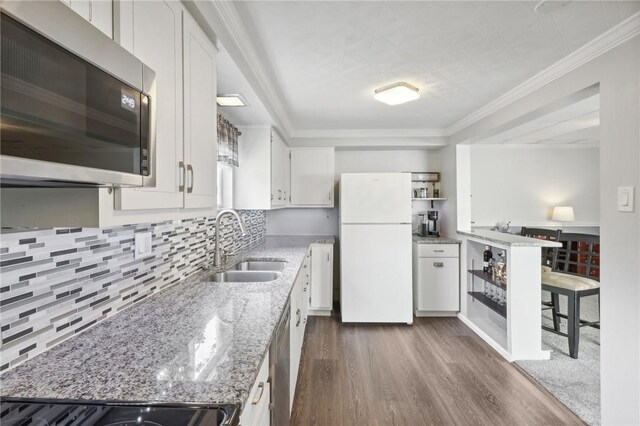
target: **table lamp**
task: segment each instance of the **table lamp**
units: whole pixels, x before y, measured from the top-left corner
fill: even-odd
[[[574,212],[572,207],[566,206],[558,206],[553,208],[552,216],[552,220],[556,222],[560,222],[563,226],[565,222],[571,222],[575,221],[575,217]]]

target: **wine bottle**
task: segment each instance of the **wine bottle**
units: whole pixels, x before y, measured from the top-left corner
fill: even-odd
[[[483,253],[483,271],[486,273],[490,271],[489,264],[490,260],[494,257],[491,251],[489,246],[485,246],[485,249]]]

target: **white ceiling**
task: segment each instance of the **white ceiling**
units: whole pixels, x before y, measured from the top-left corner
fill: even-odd
[[[218,107],[218,112],[228,119],[236,125],[267,125],[272,124],[273,120],[266,110],[258,96],[223,46],[219,44],[219,51],[217,57],[217,94],[242,94],[247,101],[248,107]]]
[[[296,130],[423,129],[441,129],[447,127],[521,83],[640,10],[639,1],[575,1],[551,13],[535,14],[534,7],[539,1],[450,2],[402,1],[328,1],[324,2],[296,1],[235,2],[236,8],[258,49],[284,104],[287,115]],[[405,81],[420,88],[421,99],[399,106],[388,106],[372,100],[373,89],[397,81]]]

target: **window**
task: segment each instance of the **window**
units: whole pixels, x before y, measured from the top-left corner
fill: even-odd
[[[223,162],[217,162],[217,201],[218,209],[229,208],[233,208],[233,166]]]

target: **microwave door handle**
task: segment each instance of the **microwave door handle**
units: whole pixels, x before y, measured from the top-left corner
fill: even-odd
[[[194,170],[191,164],[188,164],[187,167],[187,171],[189,174],[189,185],[187,189],[187,193],[191,193],[193,192],[194,180]]]
[[[183,192],[185,189],[186,172],[185,165],[183,161],[179,161],[179,192]]]

